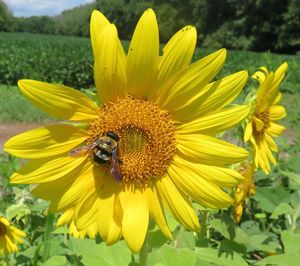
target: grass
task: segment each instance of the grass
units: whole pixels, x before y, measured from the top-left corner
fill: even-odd
[[[20,92],[18,88],[14,86],[0,85],[0,123],[11,123],[24,122],[22,123],[36,122],[36,123],[49,121],[53,120],[51,117],[31,104]]]

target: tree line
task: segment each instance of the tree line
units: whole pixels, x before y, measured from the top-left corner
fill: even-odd
[[[151,0],[147,1],[135,0],[98,0],[93,3],[62,12],[59,16],[35,16],[27,18],[14,17],[9,11],[4,3],[0,0],[0,31],[32,32],[37,33],[82,36],[89,36],[89,21],[91,12],[94,8],[101,10],[118,27],[120,38],[130,40],[136,23],[142,12],[149,7],[155,10],[159,24],[161,42],[165,42],[181,27],[187,25],[195,25],[198,31],[198,46],[214,48],[225,47],[231,49],[262,51],[269,50],[273,52],[288,53],[295,53],[300,51],[300,0],[190,0],[186,1],[176,0]]]

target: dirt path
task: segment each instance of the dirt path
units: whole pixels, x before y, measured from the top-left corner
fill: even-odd
[[[17,134],[24,132],[28,130],[42,126],[41,124],[33,123],[16,123],[12,124],[8,123],[0,123],[0,152],[1,150],[2,152],[4,143],[11,137]]]

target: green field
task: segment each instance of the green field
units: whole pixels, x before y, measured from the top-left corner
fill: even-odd
[[[216,210],[207,209],[196,204],[202,225],[201,232],[195,234],[186,230],[170,217],[168,219],[174,237],[174,241],[167,241],[156,227],[149,227],[148,243],[151,250],[148,257],[149,265],[224,265],[228,266],[267,265],[293,265],[300,256],[300,129],[300,110],[299,106],[300,96],[300,57],[296,56],[238,51],[228,51],[228,57],[224,67],[218,77],[247,68],[251,76],[262,65],[274,70],[285,60],[289,65],[288,75],[281,88],[283,95],[282,103],[287,111],[287,117],[279,123],[287,127],[285,134],[277,139],[281,151],[278,157],[278,164],[267,177],[261,171],[255,172],[256,186],[256,193],[254,197],[247,199],[243,217],[239,225],[235,225],[232,220],[232,209]],[[89,41],[83,38],[48,36],[29,34],[14,34],[0,33],[0,108],[0,123],[44,123],[54,119],[36,108],[22,96],[16,85],[17,79],[24,78],[63,83],[78,88],[94,88],[92,66],[93,61]],[[68,236],[66,227],[54,229],[52,216],[44,217],[49,203],[32,196],[29,191],[33,187],[26,185],[9,185],[9,177],[24,162],[0,151],[0,183],[2,196],[0,204],[0,211],[4,212],[19,227],[26,231],[28,236],[20,252],[10,256],[11,265],[46,265],[50,266],[63,265],[91,266],[100,265],[138,265],[138,255],[130,253],[123,240],[109,248],[99,237],[96,241],[88,239],[81,240]],[[194,60],[207,54],[212,51],[197,48]],[[238,101],[242,102],[249,88],[240,94]],[[249,77],[250,87],[255,84]],[[126,48],[129,42],[125,42]]]
[[[8,84],[15,85],[20,78],[27,78],[52,82],[58,82],[79,89],[93,87],[93,73],[92,69],[93,61],[89,38],[70,37],[20,33],[0,33],[0,84]],[[282,86],[282,90],[289,93],[300,92],[300,75],[298,75],[300,67],[300,56],[271,54],[269,53],[260,53],[241,51],[228,51],[227,59],[224,67],[218,77],[244,69],[248,70],[251,75],[260,67],[264,65],[271,69],[276,69],[282,62],[287,61],[289,64],[289,72],[287,80]],[[209,49],[202,49],[199,43],[193,59],[194,61],[213,51]],[[126,50],[128,46],[128,41],[123,41]]]

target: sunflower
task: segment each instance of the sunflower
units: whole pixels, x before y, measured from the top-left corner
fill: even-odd
[[[247,81],[247,71],[240,71],[216,81],[211,82],[223,65],[226,57],[226,50],[222,49],[190,64],[196,42],[196,29],[190,25],[178,31],[164,47],[162,56],[159,56],[159,37],[157,21],[153,10],[148,9],[142,15],[136,27],[126,56],[118,36],[116,27],[112,24],[98,11],[93,11],[91,19],[91,39],[94,57],[94,77],[98,95],[103,104],[98,106],[85,95],[69,87],[30,80],[20,80],[18,84],[23,94],[35,105],[52,115],[72,123],[50,125],[23,133],[8,140],[5,145],[5,150],[15,156],[30,159],[26,165],[11,176],[11,183],[30,184],[39,184],[31,191],[39,197],[51,201],[50,212],[73,210],[72,219],[78,231],[89,230],[99,233],[103,240],[111,245],[123,237],[133,252],[139,251],[144,241],[149,222],[149,218],[153,219],[167,238],[173,238],[164,215],[166,209],[187,229],[197,231],[200,227],[197,215],[191,203],[191,199],[211,208],[224,208],[232,204],[234,200],[221,188],[236,186],[243,177],[237,172],[226,167],[247,158],[247,151],[213,136],[234,126],[247,116],[249,112],[248,105],[224,108],[235,99]],[[115,139],[110,138],[104,151],[103,137],[107,140],[108,134]],[[86,149],[88,146],[90,151],[74,156],[77,151]],[[85,128],[74,125],[75,122],[86,123]]]
[[[245,128],[244,137],[244,141],[246,142],[250,141],[253,151],[254,162],[256,168],[260,167],[264,172],[265,174],[269,174],[270,170],[270,162],[274,165],[276,165],[276,160],[271,152],[278,152],[278,147],[272,137],[277,137],[282,134],[285,128],[282,126],[276,123],[276,121],[285,117],[287,115],[284,107],[278,104],[282,96],[279,92],[279,87],[284,78],[288,65],[287,63],[283,63],[275,72],[269,72],[265,67],[261,67],[253,76],[260,84],[256,94],[256,99],[253,106],[253,110]]]
[[[95,229],[95,225],[90,226],[84,229],[85,230],[78,231],[74,222],[74,209],[72,208],[65,211],[64,212],[59,218],[56,224],[57,227],[65,225],[68,225],[69,230],[69,234],[75,238],[80,238],[82,239],[86,237],[87,236],[90,238],[95,238],[95,237],[97,233]]]
[[[256,190],[254,180],[254,169],[253,164],[249,162],[245,162],[239,167],[238,171],[244,176],[244,180],[238,185],[235,191],[234,200],[235,200],[234,207],[234,221],[235,223],[239,223],[242,215],[243,213],[244,203],[247,197],[248,196],[252,196],[255,194]]]
[[[17,244],[18,243],[22,244],[23,242],[22,238],[26,236],[26,234],[22,231],[11,225],[10,224],[8,220],[4,217],[0,215],[0,255],[17,252],[18,250],[16,243]]]

